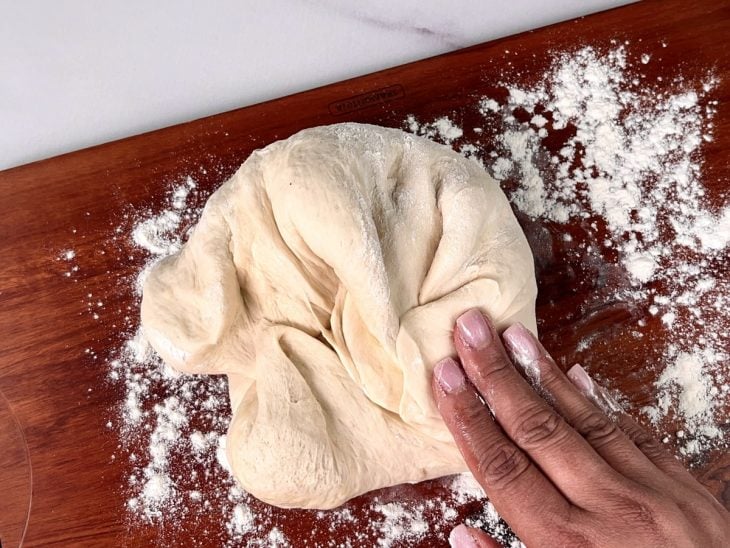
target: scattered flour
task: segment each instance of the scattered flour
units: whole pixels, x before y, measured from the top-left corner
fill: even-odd
[[[418,506],[395,503],[388,503],[376,506],[375,510],[383,516],[383,520],[377,522],[379,537],[377,541],[377,546],[390,547],[396,542],[405,542],[412,543],[422,538],[429,530],[429,526],[423,515],[423,508]]]
[[[187,417],[179,399],[175,395],[165,399],[163,403],[154,405],[155,421],[155,427],[151,434],[147,450],[151,459],[142,472],[142,477],[134,476],[133,484],[142,484],[140,499],[134,499],[133,506],[137,506],[141,499],[141,510],[149,517],[161,515],[164,504],[175,490],[175,485],[169,474],[169,460],[170,452],[182,439],[180,429],[187,425]]]
[[[503,183],[515,208],[529,217],[560,225],[573,221],[588,226],[588,232],[614,255],[609,261],[625,271],[629,287],[616,287],[611,299],[644,306],[649,315],[658,317],[674,345],[647,367],[659,368],[655,385],[660,404],[646,407],[658,431],[666,417],[680,421],[684,434],[678,446],[685,455],[698,456],[725,442],[718,422],[728,411],[715,405],[713,395],[727,392],[728,359],[709,359],[730,347],[730,325],[726,317],[730,302],[729,281],[713,279],[719,264],[726,259],[730,235],[730,205],[719,209],[706,201],[702,180],[702,144],[712,141],[712,120],[718,105],[710,96],[718,81],[710,72],[698,83],[679,76],[657,89],[632,71],[625,46],[616,44],[606,52],[589,47],[556,56],[549,71],[532,87],[522,87],[503,81],[508,97],[501,103],[486,97],[477,106],[485,121],[500,124],[497,149],[482,158],[495,179]],[[431,135],[433,124],[415,124],[410,117],[406,127],[417,133]],[[587,256],[606,260],[597,247],[585,247]],[[562,145],[548,147],[544,139],[554,133]],[[587,351],[596,340],[579,342],[578,350]],[[649,54],[639,57],[642,64],[650,62]],[[639,329],[630,334],[638,338],[644,336]],[[685,404],[691,399],[694,403],[692,410]]]
[[[467,525],[483,529],[503,546],[511,548],[524,548],[524,544],[517,538],[506,523],[501,518],[492,504],[486,498],[483,490],[471,473],[465,473],[454,476],[451,482],[451,487],[454,497],[454,503],[463,504],[474,501],[480,501],[483,505],[480,512],[472,515],[465,521]]]
[[[63,261],[68,263],[72,263],[76,257],[76,251],[72,249],[69,249],[61,251],[57,257],[56,256],[56,261]],[[67,278],[72,278],[74,282],[78,283],[78,280],[74,278],[74,275],[79,272],[80,268],[77,264],[71,264],[69,270],[63,271],[63,276]]]
[[[241,490],[232,477],[226,455],[226,432],[230,416],[226,383],[224,377],[179,375],[170,369],[154,354],[135,318],[130,315],[128,336],[109,362],[109,381],[122,385],[125,393],[118,416],[108,423],[120,435],[120,451],[127,456],[131,468],[127,486],[130,527],[139,522],[157,524],[162,535],[168,523],[195,531],[196,516],[219,515],[227,537],[220,542],[226,546],[289,546],[290,542],[275,518],[285,512],[266,506]],[[483,498],[482,489],[469,487],[468,479],[452,485],[445,481],[439,495],[418,504],[396,501],[380,502],[377,498],[364,508],[365,514],[356,514],[347,506],[331,511],[313,513],[327,535],[345,528],[352,529],[351,539],[343,544],[333,542],[327,546],[403,546],[435,534],[446,538],[450,529],[465,518],[459,511],[460,506]],[[190,226],[194,224],[202,211],[187,204],[197,194],[197,185],[191,178],[170,189],[166,208],[160,213],[149,211],[137,216],[130,230],[116,230],[118,236],[129,235],[128,243],[145,254],[145,261],[131,285],[134,295],[139,298],[144,274],[156,262],[180,248]]]
[[[173,239],[169,239],[169,235],[174,233],[181,221],[180,215],[174,211],[166,211],[161,214],[151,219],[141,222],[134,230],[132,236],[134,243],[138,246],[156,255],[160,255],[164,256],[176,251],[179,242]]]
[[[463,136],[463,129],[456,125],[447,117],[441,117],[428,124],[420,124],[414,116],[409,116],[406,121],[407,126],[411,132],[432,139],[437,139],[447,144],[451,144],[456,140]]]
[[[255,518],[254,515],[249,507],[243,504],[237,504],[233,509],[233,516],[228,525],[229,532],[233,535],[238,536],[242,536],[253,531]]]
[[[634,280],[644,283],[650,281],[653,277],[658,265],[657,264],[651,253],[643,252],[633,252],[627,254],[623,261],[623,263],[629,273]]]
[[[229,472],[225,458],[225,434],[230,416],[226,381],[221,377],[182,376],[170,369],[155,355],[138,325],[137,315],[128,317],[128,337],[109,361],[109,380],[124,385],[125,396],[117,422],[121,444],[119,450],[127,454],[131,467],[128,482],[130,525],[137,521],[163,524],[173,522],[179,527],[184,523],[196,523],[189,516],[196,513],[218,512],[229,536],[223,544],[237,545],[243,537],[263,545],[287,545],[281,531],[257,525],[250,504],[252,498],[239,489]],[[131,284],[133,294],[138,300],[145,273],[158,261],[179,249],[186,236],[187,229],[199,218],[202,209],[190,206],[187,201],[197,193],[197,185],[191,177],[169,190],[167,208],[160,213],[146,212],[137,216],[126,243],[145,254],[145,263]],[[125,232],[121,227],[114,232],[122,238]]]
[[[678,416],[684,422],[685,428],[682,432],[680,450],[682,454],[697,454],[706,446],[715,442],[724,436],[718,424],[715,413],[721,402],[726,401],[730,395],[730,385],[726,370],[719,366],[730,360],[730,355],[706,349],[695,353],[678,351],[675,347],[670,347],[665,358],[668,363],[655,383],[658,391],[656,404],[641,409],[653,423],[658,423],[661,418],[671,413]],[[686,431],[692,434],[689,438]]]
[[[486,114],[490,112],[500,112],[500,107],[499,103],[495,100],[490,98],[484,98],[479,104],[479,109],[482,114]]]
[[[455,503],[463,504],[469,501],[483,499],[485,495],[483,490],[471,473],[462,473],[453,477],[451,484],[451,489],[453,490]]]
[[[506,523],[502,519],[491,502],[485,501],[484,506],[481,513],[466,520],[466,524],[472,527],[483,529],[493,538],[499,541],[501,545],[510,548],[525,548],[525,546],[514,534]]]
[[[704,201],[701,146],[712,139],[712,119],[718,103],[708,97],[718,82],[710,73],[702,83],[676,79],[672,92],[658,92],[632,72],[625,47],[616,45],[606,53],[589,47],[556,56],[552,67],[534,87],[524,88],[505,81],[506,100],[482,99],[474,106],[484,119],[473,131],[477,141],[469,142],[463,129],[446,116],[424,123],[409,115],[404,126],[412,132],[453,145],[458,140],[460,153],[483,163],[504,186],[514,206],[529,217],[560,225],[577,219],[588,223],[628,276],[630,290],[617,289],[616,297],[647,306],[648,318],[639,320],[639,328],[653,318],[673,333],[674,343],[657,358],[657,402],[642,409],[659,431],[665,418],[678,417],[683,427],[675,434],[683,454],[700,455],[723,441],[720,401],[728,399],[728,325],[719,320],[730,307],[730,281],[716,277],[713,269],[730,243],[730,207],[715,209]],[[225,435],[230,415],[226,380],[219,377],[180,376],[169,370],[151,350],[139,328],[134,305],[124,312],[126,340],[108,360],[108,379],[124,391],[117,414],[106,425],[119,435],[118,455],[127,457],[130,470],[127,488],[130,527],[148,523],[196,532],[197,519],[217,515],[227,536],[219,540],[223,546],[289,546],[281,516],[289,515],[262,503],[242,491],[231,476],[225,453]],[[328,512],[302,511],[312,519],[314,531],[338,538],[326,546],[404,546],[435,538],[446,539],[451,528],[462,521],[486,530],[506,546],[521,546],[469,473],[436,481],[436,495],[417,502],[374,498],[362,508],[347,506]],[[144,263],[127,289],[138,300],[145,275],[154,263],[178,250],[200,214],[203,198],[193,177],[172,186],[163,211],[137,211],[116,229],[111,244],[144,256]],[[477,140],[494,124],[500,124],[498,148],[487,154]],[[59,251],[58,260],[73,264],[63,275],[76,281],[78,253],[72,249]],[[104,304],[90,293],[83,304],[95,319],[103,319]],[[550,151],[544,141],[558,132],[567,135],[557,154]],[[592,339],[578,342],[579,350],[591,351]],[[565,232],[562,241],[573,245],[573,236]],[[98,360],[96,352],[88,347],[89,358]],[[642,64],[650,62],[649,54],[639,57]]]

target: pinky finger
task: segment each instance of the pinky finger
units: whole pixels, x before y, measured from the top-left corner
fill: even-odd
[[[579,376],[576,367],[568,371],[568,376],[583,395],[601,409],[613,419],[617,425],[643,454],[659,469],[676,480],[689,481],[693,484],[697,482],[677,458],[660,442],[627,413],[621,407],[605,388],[588,377],[585,373]],[[579,380],[579,377],[590,381]]]
[[[629,438],[649,459],[658,468],[668,475],[677,480],[685,482],[690,482],[693,486],[697,483],[695,479],[679,460],[658,440],[643,427],[638,422],[625,412],[621,412],[617,416],[616,420],[619,427]]]

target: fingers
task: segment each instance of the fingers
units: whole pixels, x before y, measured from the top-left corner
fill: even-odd
[[[456,361],[447,357],[435,366],[432,387],[436,403],[469,468],[514,530],[524,538],[534,531],[538,533],[557,519],[569,515],[569,503],[556,488],[524,453],[511,442],[492,419],[488,410]]]
[[[504,331],[503,338],[514,359],[554,408],[538,395],[514,367],[492,324],[476,309],[458,318],[453,340],[464,368],[451,358],[439,362],[434,372],[433,389],[440,411],[468,465],[505,518],[522,538],[530,542],[557,525],[575,523],[606,508],[595,503],[613,498],[644,514],[657,502],[652,497],[663,493],[669,509],[681,509],[688,493],[699,487],[693,477],[663,446],[622,410],[605,389],[593,381],[579,365],[564,375],[533,335],[519,323]],[[452,546],[493,546],[491,538],[463,525],[453,531],[450,540]],[[485,411],[488,405],[496,421]]]
[[[580,365],[575,365],[568,371],[567,376],[585,398],[596,406],[611,413],[618,428],[623,435],[625,442],[654,466],[674,479],[696,483],[693,477],[673,454],[668,451],[655,437],[650,434],[625,412],[621,408],[604,388],[594,381],[590,377]],[[640,477],[627,471],[628,476],[639,481]]]
[[[495,329],[480,311],[473,309],[458,318],[454,338],[456,348],[468,378],[483,397],[507,436],[528,453],[530,457],[569,500],[579,505],[596,499],[597,495],[610,484],[619,480],[618,474],[591,448],[587,441],[568,425],[530,386],[514,367],[508,357]],[[535,364],[544,359],[544,350],[534,345],[533,340],[524,334],[528,331],[519,324],[505,331],[504,337],[516,355],[520,355],[522,363]],[[537,368],[532,374],[540,374]]]
[[[640,451],[659,469],[674,479],[690,482],[691,484],[696,485],[697,481],[678,459],[658,440],[641,426],[630,416],[626,412],[621,412],[617,419],[620,428]]]
[[[508,348],[512,350],[514,360],[527,374],[550,401],[553,407],[580,436],[619,474],[657,488],[663,481],[663,477],[652,463],[631,441],[609,415],[617,416],[622,412],[621,408],[606,391],[594,384],[580,366],[576,366],[565,376],[534,335],[518,323],[506,330],[503,335]],[[525,351],[526,347],[537,349],[531,354]],[[581,390],[592,395],[588,400]]]
[[[464,524],[460,524],[453,529],[449,536],[449,544],[451,548],[501,548],[501,544],[479,529],[468,527]]]
[[[624,476],[643,485],[660,487],[667,481],[660,471],[677,480],[696,482],[692,476],[674,456],[659,442],[630,417],[604,388],[592,380],[580,365],[575,365],[565,376],[532,333],[518,324],[507,329],[503,335],[508,346],[512,351],[515,361],[550,400],[553,406],[565,419],[593,448],[612,468]],[[537,359],[530,359],[531,354],[524,349],[529,346],[538,348]]]

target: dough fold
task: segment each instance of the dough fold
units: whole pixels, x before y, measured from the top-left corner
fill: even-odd
[[[435,407],[430,390],[431,373],[437,360],[454,353],[450,335],[455,318],[467,308],[479,306],[502,328],[519,321],[536,332],[534,308],[536,286],[531,251],[501,189],[478,165],[446,147],[395,129],[349,123],[308,129],[253,153],[240,169],[211,196],[196,227],[180,252],[157,263],[145,281],[141,312],[144,332],[164,361],[183,373],[228,374],[232,413],[226,452],[234,474],[248,493],[279,507],[332,508],[363,492],[404,482],[414,482],[467,470]]]

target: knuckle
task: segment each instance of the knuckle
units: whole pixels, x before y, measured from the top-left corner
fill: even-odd
[[[595,545],[588,536],[579,531],[563,527],[559,527],[554,536],[554,542],[557,543],[552,545],[554,546],[558,545],[565,548],[587,548]]]
[[[464,424],[465,427],[472,428],[476,425],[481,424],[488,416],[488,412],[486,408],[475,393],[464,395],[459,399],[456,412],[459,422]]]
[[[516,480],[528,470],[530,463],[526,456],[516,447],[508,444],[500,444],[482,456],[478,462],[477,467],[477,471],[487,484],[497,489],[503,489]]]
[[[630,436],[630,438],[637,447],[645,454],[649,456],[660,456],[665,453],[664,448],[661,443],[648,433],[642,430],[636,429]]]
[[[552,393],[554,388],[558,388],[564,380],[564,375],[558,368],[553,359],[549,356],[543,356],[538,361],[538,366],[540,374],[540,385]]]
[[[657,537],[663,536],[660,520],[663,513],[659,503],[646,493],[635,490],[629,490],[612,496],[611,505],[615,512],[634,528],[638,528]]]
[[[653,460],[668,457],[674,458],[665,449],[661,443],[649,433],[636,424],[629,420],[623,420],[620,424],[621,428],[637,448],[648,457]]]
[[[493,349],[487,349],[482,351],[479,362],[487,365],[474,368],[473,372],[476,376],[479,383],[484,385],[482,386],[499,384],[510,374],[513,367],[511,363],[500,353]]]
[[[537,445],[543,445],[555,439],[559,438],[564,425],[563,420],[554,412],[548,408],[540,408],[530,413],[517,424],[514,437],[515,441],[520,445],[524,447],[533,447]]]
[[[551,524],[552,533],[550,536],[550,541],[544,546],[559,546],[567,548],[585,548],[597,546],[597,536],[590,523],[586,521],[586,516],[585,512],[577,507],[571,507],[566,514],[555,520]]]
[[[613,440],[619,435],[620,430],[610,418],[601,412],[591,411],[587,415],[576,421],[575,428],[592,446],[600,446]]]

